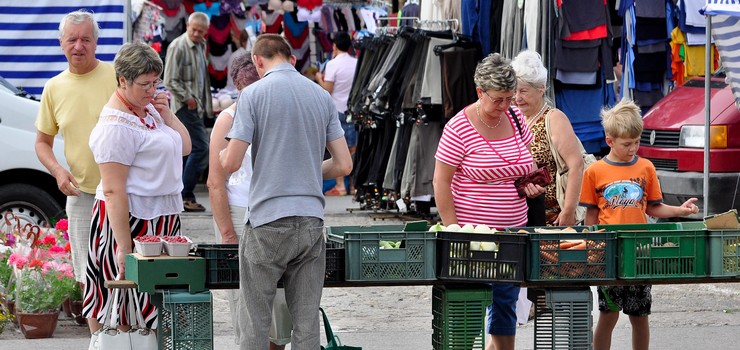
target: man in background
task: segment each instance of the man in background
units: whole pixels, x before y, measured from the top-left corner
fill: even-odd
[[[205,36],[209,26],[209,19],[207,15],[201,12],[194,12],[188,18],[186,32],[177,38],[168,46],[165,63],[164,82],[172,97],[171,108],[188,130],[192,143],[192,149],[190,154],[184,162],[182,195],[184,210],[188,212],[202,212],[206,209],[197,202],[193,191],[208,163],[208,141],[205,128],[204,118],[212,118],[212,99],[210,89],[210,79],[207,69]]]

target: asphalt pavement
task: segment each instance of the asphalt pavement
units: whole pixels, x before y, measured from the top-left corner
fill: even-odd
[[[398,286],[385,287],[324,288],[322,306],[327,311],[333,330],[345,345],[359,346],[366,350],[388,350],[393,349],[432,350],[432,286]],[[653,287],[653,312],[650,317],[652,349],[738,349],[740,342],[740,283],[721,284],[657,285]],[[53,338],[32,340],[24,339],[17,327],[8,327],[0,337],[0,349],[28,350],[83,350],[88,348],[89,336],[86,327],[76,326],[71,319],[61,316]],[[347,208],[359,208],[348,196],[327,198],[325,225],[330,226],[399,224],[400,220],[391,218],[373,219],[368,211],[347,212]],[[225,290],[213,290],[213,303],[214,349],[238,349],[234,342]],[[198,242],[216,242],[206,190],[200,187],[197,198],[208,210],[204,213],[186,213],[182,215],[184,234]],[[631,329],[627,318],[623,314],[613,333],[613,349],[631,349]],[[518,327],[516,349],[534,349],[534,321]],[[593,325],[597,324],[598,312],[594,312]]]

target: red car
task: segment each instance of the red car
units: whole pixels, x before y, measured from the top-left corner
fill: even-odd
[[[655,105],[644,117],[644,130],[641,136],[641,146],[637,154],[652,161],[656,168],[663,192],[664,200],[667,204],[679,205],[689,198],[694,197],[699,198],[699,208],[704,208],[703,194],[704,158],[705,82],[703,78],[689,80],[685,85],[675,89]],[[740,209],[740,125],[740,113],[730,87],[722,77],[711,79],[711,106],[710,181],[708,210],[709,214],[720,213],[733,208]],[[700,218],[703,214],[703,210],[693,217]]]

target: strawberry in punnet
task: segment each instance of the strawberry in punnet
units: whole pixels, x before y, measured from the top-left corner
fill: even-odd
[[[137,241],[147,243],[153,243],[160,242],[160,238],[159,237],[146,235],[147,236],[141,236],[136,238]]]
[[[188,244],[191,242],[184,236],[164,236],[166,237],[161,237],[162,239],[163,240],[170,243],[175,243]]]

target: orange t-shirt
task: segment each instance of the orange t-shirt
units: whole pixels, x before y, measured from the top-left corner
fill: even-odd
[[[634,160],[628,163],[613,163],[605,158],[594,163],[587,168],[584,174],[579,205],[589,208],[599,208],[598,224],[616,224],[647,223],[646,215],[647,205],[658,204],[662,202],[662,193],[654,165],[648,160],[635,156]]]

